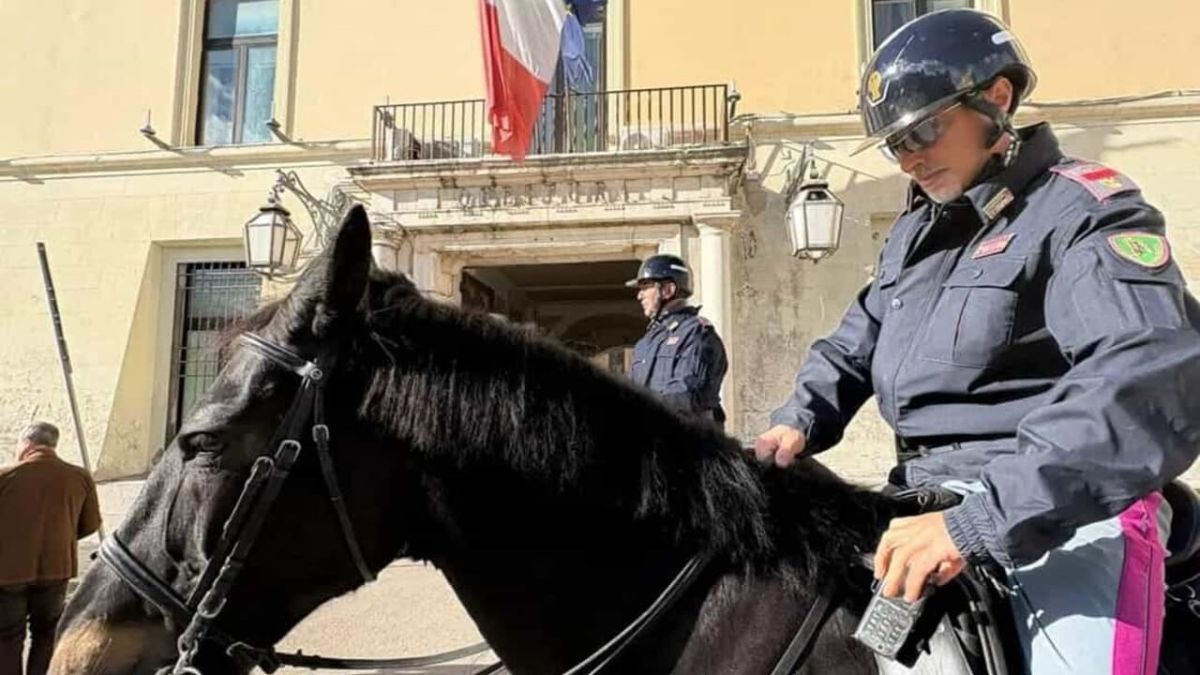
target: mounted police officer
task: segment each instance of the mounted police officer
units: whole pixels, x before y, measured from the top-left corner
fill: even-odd
[[[727,361],[723,344],[711,323],[699,315],[699,307],[690,306],[686,300],[692,295],[691,273],[685,262],[677,256],[666,254],[650,256],[641,264],[637,277],[625,283],[628,287],[637,288],[637,296],[645,315],[650,321],[646,334],[635,345],[633,362],[630,372],[631,379],[655,392],[671,407],[684,413],[724,424],[725,415],[720,402],[720,388],[727,369]]]
[[[1163,615],[1163,552],[1170,516],[1158,490],[1193,464],[1200,444],[1200,311],[1171,255],[1162,214],[1146,202],[1133,180],[1107,166],[1064,156],[1048,124],[1014,129],[1010,117],[1035,86],[1035,74],[1015,36],[1000,21],[978,11],[950,10],[928,14],[902,27],[880,46],[867,66],[859,93],[868,144],[879,145],[912,180],[905,210],[892,227],[873,280],[857,297],[832,335],[813,344],[788,401],[771,415],[773,427],[756,439],[757,456],[782,466],[835,445],[855,412],[873,394],[909,460],[892,472],[891,482],[908,487],[943,485],[966,495],[956,508],[892,521],[874,556],[885,594],[916,599],[928,578],[943,585],[971,563],[998,563],[1012,584],[1017,625],[1031,673],[1154,673]]]

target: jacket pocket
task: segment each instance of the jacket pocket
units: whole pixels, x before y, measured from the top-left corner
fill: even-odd
[[[891,264],[883,263],[877,272],[875,282],[882,314],[886,314],[889,311],[891,300],[895,292],[895,287],[900,275],[901,265],[897,262],[892,262]]]
[[[660,372],[666,375],[670,375],[674,369],[674,365],[678,360],[681,355],[679,348],[681,344],[681,336],[670,336],[659,348],[655,357],[654,369],[656,374]],[[675,343],[670,341],[675,339]]]
[[[1104,269],[1114,279],[1117,298],[1127,327],[1138,328],[1146,326],[1173,328],[1184,326],[1185,306],[1184,291],[1186,284],[1177,266],[1171,265],[1155,269],[1139,267],[1116,260],[1111,253],[1106,251],[1099,254]]]
[[[919,353],[924,359],[977,368],[987,367],[1011,342],[1019,293],[1017,287],[1025,268],[1025,258],[993,258],[960,267],[943,283],[940,297],[933,310]]]

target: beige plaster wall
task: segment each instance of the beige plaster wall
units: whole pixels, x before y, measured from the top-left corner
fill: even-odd
[[[36,241],[45,241],[73,367],[75,385],[94,469],[101,479],[141,472],[148,458],[163,445],[162,407],[166,399],[175,269],[164,263],[182,259],[241,259],[241,225],[258,211],[274,178],[272,166],[227,167],[227,173],[202,169],[44,178],[34,182],[0,179],[0,279],[4,279],[0,300],[0,429],[9,440],[31,419],[48,419],[61,426],[63,456],[79,458],[36,251]],[[342,168],[327,166],[300,167],[300,174],[315,191],[329,177],[344,177]],[[283,203],[297,213],[296,222],[303,228],[311,227],[302,207],[287,197]],[[1,445],[0,461],[11,456],[11,445]]]

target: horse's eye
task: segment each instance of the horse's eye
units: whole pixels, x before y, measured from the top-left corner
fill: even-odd
[[[180,439],[180,444],[183,450],[188,454],[193,455],[198,453],[217,454],[221,452],[224,447],[224,443],[214,434],[202,432],[197,432],[186,435]]]

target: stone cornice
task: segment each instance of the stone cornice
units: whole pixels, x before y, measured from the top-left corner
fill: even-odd
[[[162,148],[153,150],[7,158],[0,158],[0,178],[9,177],[18,179],[47,178],[62,175],[97,174],[148,171],[207,169],[219,170],[260,166],[266,168],[312,162],[350,163],[364,160],[371,154],[370,140],[343,140],[326,142],[205,147]]]
[[[730,197],[747,155],[745,144],[731,144],[696,148],[579,155],[538,156],[519,165],[507,160],[432,160],[350,166],[351,180],[376,213],[408,233],[423,233],[578,226],[601,227],[612,224],[697,222],[696,215],[724,224],[737,216]]]
[[[567,155],[528,156],[523,164],[516,164],[505,158],[424,160],[380,163],[366,163],[351,167],[349,171],[358,185],[367,191],[475,187],[617,180],[644,178],[670,178],[704,176],[732,176],[738,173],[747,156],[745,143],[731,143],[721,146]]]
[[[174,147],[143,150],[0,158],[0,179],[24,180],[92,174],[261,167],[268,168],[311,162],[327,162],[352,165],[350,172],[361,186],[370,190],[427,186],[438,187],[567,180],[600,180],[644,176],[732,175],[738,171],[745,156],[747,139],[757,144],[785,139],[852,139],[862,136],[858,114],[850,112],[837,114],[789,115],[745,115],[730,126],[733,143],[693,148],[529,157],[522,166],[500,157],[477,160],[425,160],[385,163],[371,162],[371,140],[363,139],[209,147]],[[1046,121],[1059,124],[1109,124],[1147,120],[1200,118],[1200,95],[1167,95],[1138,101],[1076,105],[1028,103],[1017,116],[1018,125]]]
[[[1133,122],[1143,120],[1200,118],[1200,96],[1184,96],[1180,95],[1122,103],[1097,103],[1074,105],[1051,103],[1026,103],[1017,114],[1015,122],[1019,126],[1045,121],[1057,124],[1076,124],[1084,126],[1095,123]],[[731,126],[730,135],[738,139],[745,139],[748,133],[756,144],[784,139],[807,138],[862,138],[861,118],[854,111],[838,114],[784,115],[745,115]]]

